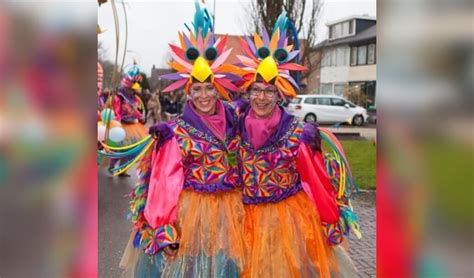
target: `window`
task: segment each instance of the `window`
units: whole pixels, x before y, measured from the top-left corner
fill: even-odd
[[[326,105],[330,106],[331,105],[331,101],[330,98],[324,97],[320,98],[318,98],[317,101],[318,105]]]
[[[341,30],[342,32],[341,28],[342,28],[341,24],[337,24],[336,26],[335,24],[335,38],[341,37],[342,33]]]
[[[368,45],[368,53],[367,64],[374,64],[375,62],[375,53],[376,47],[375,49],[375,44],[372,44]]]
[[[355,108],[357,106],[352,103],[347,101],[345,103],[349,105],[351,108]]]
[[[331,39],[335,37],[335,27],[334,26],[330,26],[330,37]]]
[[[351,47],[351,51],[350,64],[352,66],[357,65],[357,47]]]
[[[357,64],[359,65],[363,65],[367,64],[367,45],[362,45],[364,46],[358,46]]]
[[[325,67],[329,67],[332,66],[332,62],[331,64],[333,50],[331,49],[329,49],[324,51],[323,64]]]
[[[350,34],[354,34],[355,33],[354,26],[355,28],[354,20],[350,20],[352,21],[349,21],[349,32]]]
[[[332,104],[334,106],[344,106],[346,102],[344,100],[337,98],[331,98]]]
[[[347,21],[348,22],[344,22],[342,25],[342,36],[348,36],[350,33],[349,26],[349,22]]]
[[[376,45],[374,42],[373,44],[351,47],[350,61],[350,65],[352,66],[361,65],[367,65],[367,64],[371,65],[376,63]]]
[[[330,66],[335,66],[336,64],[336,52],[333,48],[330,53],[331,54],[330,58],[331,56],[330,62]]]
[[[336,66],[342,66],[346,64],[345,62],[344,55],[345,57],[344,48],[342,47],[340,47],[336,49]]]
[[[344,94],[345,89],[346,85],[344,84],[335,84],[334,87],[334,95],[343,96]]]
[[[300,104],[302,99],[302,98],[297,97],[293,99],[292,99],[291,103],[296,104]]]
[[[306,98],[304,102],[306,104],[316,104],[316,98],[312,97],[310,98]]]
[[[344,56],[345,60],[344,61],[344,65],[347,65],[345,66],[349,65],[350,59],[350,47],[345,46],[344,49]]]
[[[325,95],[332,94],[332,84],[328,83],[330,84],[321,84],[321,94],[327,94]]]
[[[349,48],[345,47],[340,47],[336,49],[335,48],[336,54],[336,66],[345,66],[348,64],[349,58]]]

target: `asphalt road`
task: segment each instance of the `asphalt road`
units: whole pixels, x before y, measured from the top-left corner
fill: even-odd
[[[136,181],[134,171],[129,171],[132,177],[126,178],[111,177],[104,169],[99,169],[98,200],[99,232],[98,236],[99,242],[99,277],[120,277],[122,270],[118,267],[123,252],[125,248],[131,232],[131,222],[126,218],[128,213],[128,203],[129,199],[127,196],[133,187]]]

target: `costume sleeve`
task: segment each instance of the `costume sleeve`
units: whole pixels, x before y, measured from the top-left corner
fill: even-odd
[[[350,202],[350,196],[351,190],[355,187],[351,172],[341,144],[335,136],[329,131],[312,124],[307,124],[303,132],[301,139],[301,143],[298,154],[298,167],[304,189],[316,205],[321,218],[325,235],[329,244],[333,245],[341,243],[344,236],[348,236],[351,231],[360,239],[361,236],[357,222],[357,216],[353,211]],[[323,139],[329,146],[329,150],[331,154],[323,153],[321,145]]]
[[[313,157],[313,152],[308,145],[303,143],[299,146],[297,161],[297,168],[300,175],[304,191],[307,193],[317,209],[323,223],[337,223],[339,216],[339,212],[337,206],[335,195],[331,188],[329,178],[324,170],[323,163],[320,155],[317,153]]]
[[[134,242],[136,248],[143,248],[146,254],[152,255],[169,245],[179,245],[179,235],[174,226],[179,196],[182,189],[184,180],[180,149],[174,136],[173,132],[169,126],[165,124],[158,124],[150,128],[150,131],[157,140],[151,154],[138,166],[139,182],[132,194],[131,208],[134,227],[136,231]]]
[[[181,154],[175,137],[173,137],[161,147],[152,160],[152,167],[147,199],[147,204],[145,207],[145,217],[153,229],[167,224],[174,223],[176,218],[178,198],[183,187],[184,179],[184,175],[181,160]]]

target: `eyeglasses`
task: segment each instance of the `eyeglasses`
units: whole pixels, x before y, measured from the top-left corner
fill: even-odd
[[[206,95],[215,95],[216,93],[216,91],[214,87],[212,86],[207,86],[203,87],[191,87],[191,88],[190,92],[192,96],[203,95],[204,91]]]
[[[250,96],[253,97],[257,97],[262,93],[264,93],[264,96],[268,98],[269,98],[273,97],[276,93],[277,92],[275,88],[268,88],[262,89],[254,87],[253,86],[250,90]]]

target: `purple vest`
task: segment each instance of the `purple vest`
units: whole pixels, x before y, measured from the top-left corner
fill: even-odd
[[[276,131],[275,134],[264,147],[255,150],[245,138],[245,130],[242,139],[243,137],[239,151],[239,159],[242,166],[241,173],[244,185],[243,190],[243,200],[244,204],[253,204],[271,202],[278,202],[291,196],[299,192],[302,188],[299,175],[296,168],[296,159],[304,128],[304,124],[285,112],[282,115],[281,125],[284,127]]]
[[[235,131],[232,127],[235,126],[237,120],[226,105],[226,121],[230,121],[226,130],[226,142],[218,140],[207,127],[200,125],[204,124],[196,117],[192,113],[191,109],[187,108],[180,117],[170,123],[170,127],[173,131],[181,150],[184,172],[184,188],[193,190],[199,192],[222,192],[232,190],[241,186],[241,181],[238,170],[236,157],[238,149],[239,139]]]

